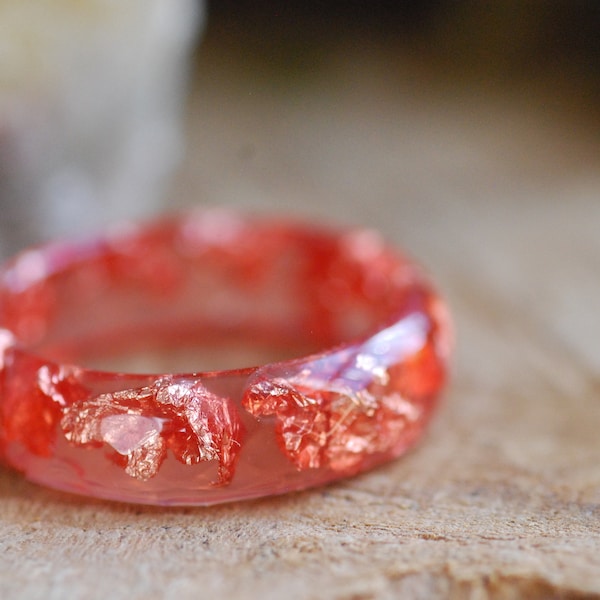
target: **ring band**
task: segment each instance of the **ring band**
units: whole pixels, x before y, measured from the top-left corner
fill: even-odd
[[[4,460],[32,481],[70,492],[128,502],[167,505],[205,505],[283,493],[325,483],[369,469],[405,452],[418,440],[433,411],[446,376],[449,347],[449,321],[446,308],[418,266],[386,245],[376,233],[368,230],[333,230],[278,219],[250,218],[223,211],[201,211],[140,226],[126,226],[91,241],[56,243],[26,251],[7,263],[0,273],[0,435]],[[309,355],[270,362],[257,367],[186,373],[139,374],[100,370],[85,364],[90,356],[142,350],[157,344],[167,353],[198,341],[210,349],[225,340],[234,346],[239,339],[260,346],[283,346],[297,352],[309,347]]]

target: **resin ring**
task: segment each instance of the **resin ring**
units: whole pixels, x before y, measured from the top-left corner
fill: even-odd
[[[207,211],[137,227],[126,226],[93,241],[52,244],[24,252],[6,264],[0,273],[0,433],[4,460],[34,482],[75,493],[136,503],[202,505],[276,494],[318,485],[366,470],[403,453],[417,441],[431,415],[446,375],[449,327],[445,307],[417,266],[384,244],[377,234],[364,230],[336,231],[274,219],[248,218],[228,213]],[[153,353],[168,360],[196,347],[203,348],[204,358],[230,357],[240,348],[273,356],[260,366],[213,371],[198,362],[190,370],[149,375],[97,367],[107,361]]]

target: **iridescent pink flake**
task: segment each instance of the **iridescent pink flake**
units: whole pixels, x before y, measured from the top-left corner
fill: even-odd
[[[236,412],[227,399],[212,394],[199,382],[177,382],[165,377],[151,386],[102,394],[70,405],[64,411],[61,427],[66,439],[73,444],[83,446],[104,444],[116,452],[111,456],[115,462],[122,465],[129,476],[144,481],[156,476],[170,449],[176,459],[187,466],[207,461],[217,461],[219,466],[217,485],[227,485],[232,478],[235,460],[240,447],[243,429]]]
[[[273,415],[277,418],[276,435],[281,448],[298,469],[328,468],[335,472],[347,474],[359,471],[374,459],[399,454],[414,442],[428,417],[433,391],[440,386],[444,376],[443,368],[426,372],[421,371],[417,363],[411,368],[429,381],[427,386],[416,387],[398,375],[407,361],[419,362],[417,356],[427,352],[434,339],[430,323],[415,311],[358,346],[318,359],[282,369],[267,367],[259,370],[252,378],[243,401],[245,408],[256,417]]]

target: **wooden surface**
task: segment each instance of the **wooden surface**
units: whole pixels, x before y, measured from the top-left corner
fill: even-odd
[[[391,60],[374,49],[329,57],[311,77],[287,80],[253,70],[252,60],[234,65],[218,54],[202,59],[190,117],[191,152],[174,194],[173,207],[192,203],[236,205],[255,211],[289,212],[313,219],[373,226],[424,261],[450,301],[456,321],[457,347],[453,380],[442,408],[424,442],[406,458],[345,483],[290,496],[212,508],[186,509],[147,508],[87,500],[38,488],[9,471],[0,472],[0,597],[41,599],[100,598],[338,599],[403,598],[600,598],[600,281],[600,145],[597,124],[570,104],[560,111],[551,94],[444,84],[415,65]]]

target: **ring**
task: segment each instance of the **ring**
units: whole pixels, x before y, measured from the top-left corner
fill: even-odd
[[[251,217],[210,209],[140,225],[122,225],[92,240],[52,243],[23,252],[0,270],[0,445],[5,462],[34,482],[69,492],[127,502],[166,505],[204,505],[273,495],[320,485],[370,469],[404,453],[421,437],[446,379],[451,331],[446,307],[420,268],[381,240],[377,232],[361,229],[340,230],[275,218]],[[108,370],[101,362],[153,353],[168,360],[198,346],[207,358],[230,357],[240,348],[248,348],[252,357],[271,354],[257,366],[210,370],[195,362],[190,369]]]

